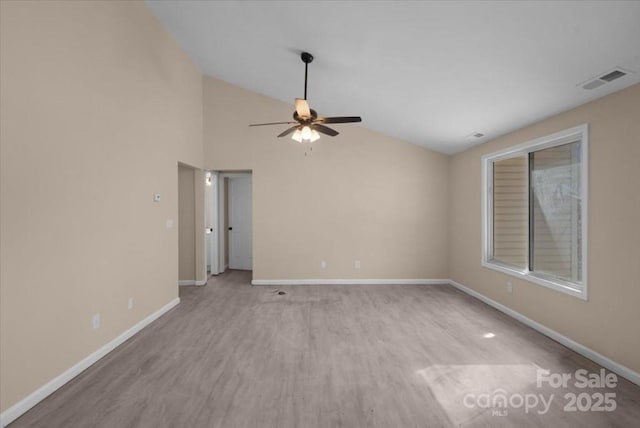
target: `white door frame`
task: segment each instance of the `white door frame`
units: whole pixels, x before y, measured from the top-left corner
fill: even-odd
[[[218,252],[218,273],[223,273],[228,267],[225,262],[225,233],[224,229],[225,225],[225,190],[224,185],[225,179],[225,175],[219,172],[217,185],[218,189],[217,195],[218,197],[216,208],[217,208],[217,219],[218,221],[217,228],[219,232],[217,236]]]
[[[219,174],[214,171],[205,171],[205,199],[206,203],[210,205],[209,208],[210,217],[205,219],[205,240],[207,260],[206,262],[210,267],[209,275],[216,275],[220,273],[218,251],[219,247],[218,242],[221,230],[218,226],[218,188]],[[207,183],[207,177],[210,177],[210,183]]]

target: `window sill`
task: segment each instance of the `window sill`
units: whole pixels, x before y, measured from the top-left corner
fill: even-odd
[[[553,281],[539,276],[532,272],[518,270],[508,266],[492,262],[483,261],[482,265],[487,268],[516,277],[523,280],[552,289],[559,292],[573,296],[585,301],[588,301],[586,281],[583,285],[574,284],[557,280]]]

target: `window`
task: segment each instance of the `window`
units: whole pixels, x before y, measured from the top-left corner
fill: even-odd
[[[586,124],[483,157],[483,265],[586,300],[587,296],[587,204],[588,130]]]

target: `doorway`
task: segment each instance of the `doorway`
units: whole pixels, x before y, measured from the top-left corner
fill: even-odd
[[[208,212],[206,216],[209,220],[209,225],[206,230],[208,242],[207,246],[209,275],[215,275],[225,272],[227,268],[242,270],[253,270],[253,214],[252,191],[252,175],[250,171],[234,172],[211,171],[207,173],[209,188],[209,196],[206,201]]]
[[[205,237],[200,233],[204,228],[204,178],[203,170],[179,162],[177,176],[178,180],[178,196],[177,201],[178,221],[178,285],[206,285]],[[171,227],[168,222],[167,227]]]

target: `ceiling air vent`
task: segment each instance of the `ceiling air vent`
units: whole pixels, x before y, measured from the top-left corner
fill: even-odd
[[[464,139],[479,139],[485,136],[485,134],[477,131],[474,132],[469,134],[465,136],[464,135]]]
[[[615,70],[602,76],[598,79],[610,82],[626,75],[627,73],[624,72],[620,70]]]
[[[593,80],[587,83],[582,86],[583,89],[591,90],[603,85],[607,83],[606,81],[601,81],[603,80],[595,79],[597,80]]]
[[[598,77],[585,82],[580,85],[583,89],[591,90],[606,84],[624,76],[628,74],[627,72],[617,68],[605,74]]]

